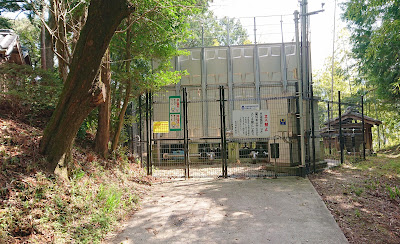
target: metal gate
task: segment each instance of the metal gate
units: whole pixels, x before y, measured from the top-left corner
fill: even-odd
[[[299,113],[300,107],[299,96],[263,96],[259,99],[240,97],[241,92],[245,93],[246,87],[236,89],[235,99],[229,99],[229,90],[222,86],[207,89],[206,96],[196,87],[186,87],[178,90],[159,92],[157,96],[146,94],[146,105],[144,110],[146,114],[142,116],[142,109],[139,109],[139,117],[144,123],[140,123],[140,150],[141,160],[149,175],[172,178],[209,177],[260,177],[301,176],[318,171],[330,164],[339,164],[347,160],[351,161],[365,156],[365,147],[371,147],[365,140],[370,129],[364,129],[364,116],[362,104],[341,103],[340,100],[336,103],[311,98],[303,100],[303,108],[306,112],[302,120]],[[155,124],[170,121],[170,98],[179,98],[180,109],[179,113],[180,126],[173,128],[167,128],[162,134]],[[254,128],[270,130],[268,134],[259,134],[252,132]],[[366,116],[369,124],[380,122]],[[301,136],[304,136],[304,146],[301,145]],[[301,134],[301,120],[304,130]],[[240,131],[239,126],[246,127]],[[302,152],[305,159],[302,163]],[[358,122],[353,120],[358,116]]]
[[[298,99],[294,96],[285,96],[263,97],[259,99],[248,98],[229,100],[226,95],[229,90],[222,86],[219,86],[209,90],[207,96],[203,96],[200,89],[192,88],[182,88],[179,92],[181,99],[181,125],[179,129],[171,130],[167,133],[150,133],[159,130],[153,126],[164,121],[169,121],[171,104],[170,97],[176,97],[177,91],[160,93],[152,100],[148,97],[148,104],[152,104],[152,114],[148,115],[147,130],[148,143],[147,166],[148,173],[156,177],[240,177],[274,177],[286,175],[303,175],[305,171],[304,167],[301,163],[299,132]],[[258,135],[258,130],[271,130],[267,133]],[[239,131],[239,126],[246,127]],[[286,114],[285,118],[279,115]],[[228,105],[231,109],[226,109]],[[238,135],[238,131],[242,133]]]

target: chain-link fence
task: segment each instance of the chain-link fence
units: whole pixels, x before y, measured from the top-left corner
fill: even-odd
[[[313,98],[303,100],[304,115],[300,117],[300,105],[295,86],[288,87],[289,95],[263,95],[257,100],[249,89],[255,87],[243,87],[234,89],[236,99],[229,99],[229,89],[223,86],[216,87],[203,94],[200,87],[187,87],[177,90],[174,85],[152,96],[148,94],[137,111],[142,122],[138,124],[139,135],[137,135],[136,149],[148,173],[156,177],[173,178],[186,177],[273,177],[294,175],[300,176],[348,161],[354,161],[365,157],[365,155],[373,151],[371,129],[375,125],[380,125],[379,121],[364,115],[362,100],[358,103],[334,102]],[[180,113],[179,124],[171,130],[171,98],[180,98]],[[305,129],[301,133],[301,120]],[[301,137],[304,137],[304,145],[301,145]],[[304,152],[304,162],[301,161]]]
[[[196,47],[225,46],[232,45],[257,44],[292,42],[295,40],[295,29],[294,14],[286,14],[284,15],[277,15],[249,17],[230,18],[226,17],[219,19],[208,15],[198,17],[194,20],[196,24],[192,24],[190,31],[191,31],[192,35],[186,42],[181,44],[181,48]]]
[[[334,166],[346,162],[353,162],[361,159],[365,159],[365,156],[374,152],[372,140],[372,127],[380,125],[382,121],[366,116],[364,113],[363,97],[359,98],[359,102],[351,102],[341,101],[340,92],[338,92],[338,98],[335,102],[318,99],[314,100],[319,111],[319,115],[316,119],[319,123],[319,129],[316,134],[315,141],[321,144],[321,151],[323,154],[324,161],[330,166]]]

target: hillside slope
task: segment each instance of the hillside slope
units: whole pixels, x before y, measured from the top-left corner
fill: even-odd
[[[42,133],[42,129],[13,120],[2,117],[0,121],[0,165],[1,169],[0,180],[0,243],[24,243],[31,242],[46,243],[50,242],[65,243],[95,243],[100,242],[107,232],[112,231],[118,222],[132,214],[138,207],[140,198],[147,190],[152,181],[139,166],[136,162],[131,163],[123,153],[110,160],[101,160],[87,147],[75,147],[73,151],[74,158],[69,180],[64,180],[43,171],[39,166],[45,161],[38,151],[39,143]]]

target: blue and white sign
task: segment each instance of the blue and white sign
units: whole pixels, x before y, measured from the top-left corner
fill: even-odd
[[[260,109],[259,104],[245,104],[241,105],[241,110],[258,110]]]

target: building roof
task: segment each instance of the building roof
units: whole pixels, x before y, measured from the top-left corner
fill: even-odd
[[[18,35],[12,30],[4,29],[0,29],[0,62],[7,62],[21,64],[30,64],[30,61],[28,53],[23,51],[20,45]]]
[[[341,117],[341,121],[344,121],[348,119],[358,120],[362,120],[362,115],[358,110],[353,107],[348,107],[345,112]],[[371,117],[367,116],[364,115],[364,122],[371,125],[378,125],[382,124],[382,121],[375,119]],[[339,117],[337,117],[333,119],[324,123],[326,126],[330,121],[331,126],[339,123]]]

